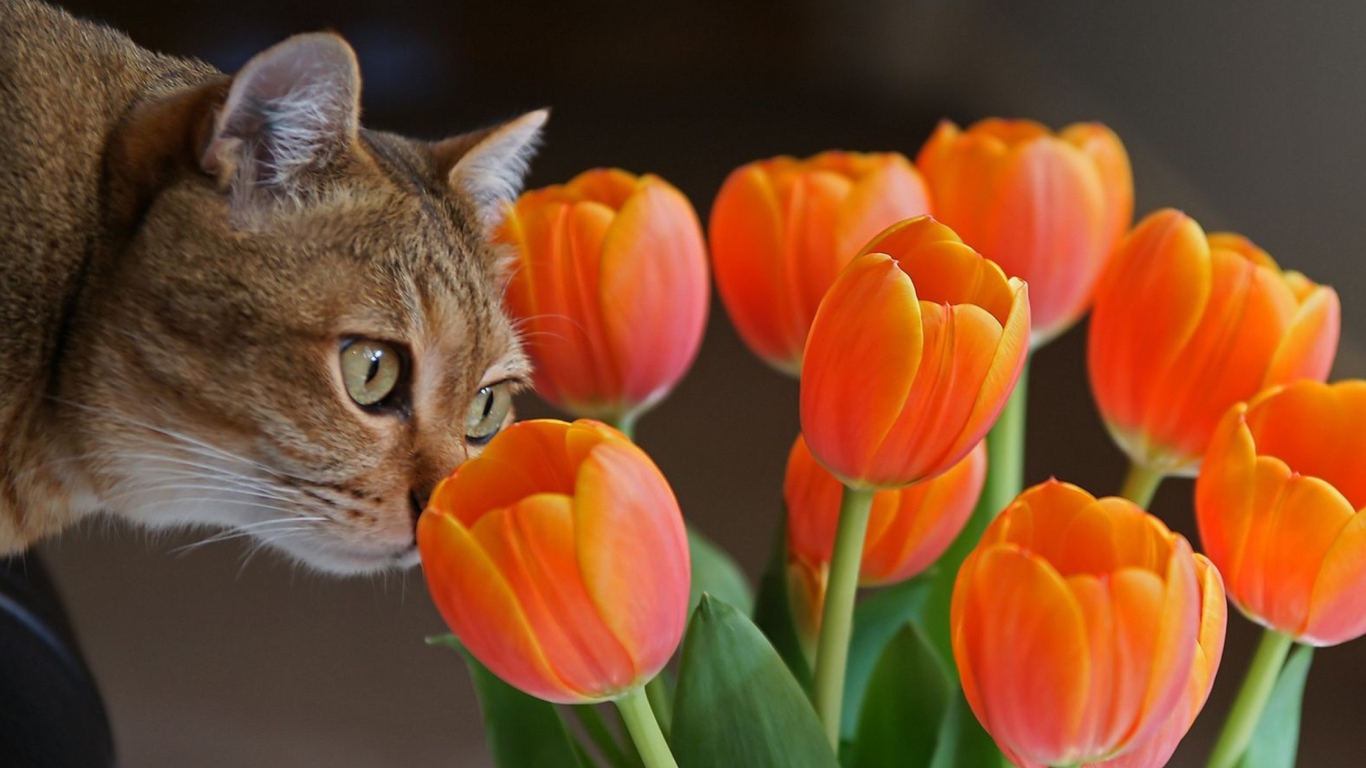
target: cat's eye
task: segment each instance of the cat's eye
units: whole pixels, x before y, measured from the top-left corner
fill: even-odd
[[[379,404],[393,392],[399,381],[402,371],[402,362],[399,352],[391,345],[384,342],[366,339],[356,339],[344,347],[340,354],[340,365],[344,384],[349,394],[356,403],[362,406],[373,406]]]
[[[512,395],[511,386],[506,382],[480,388],[468,407],[465,428],[466,439],[471,443],[478,445],[487,442],[501,429],[511,409]]]

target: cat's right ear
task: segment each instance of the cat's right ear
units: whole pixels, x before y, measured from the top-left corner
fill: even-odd
[[[360,74],[354,51],[342,38],[329,32],[296,35],[251,58],[233,78],[223,105],[216,111],[200,163],[229,193],[234,214],[241,218],[281,200],[300,199],[338,157],[356,145],[359,128]]]

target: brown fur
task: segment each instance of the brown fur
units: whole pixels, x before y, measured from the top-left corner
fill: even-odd
[[[258,87],[246,66],[235,81],[202,63],[149,53],[117,33],[28,0],[0,0],[0,407],[0,553],[17,551],[87,515],[105,510],[154,526],[200,523],[235,526],[317,567],[339,572],[413,563],[413,507],[438,479],[479,448],[463,439],[466,409],[479,387],[528,374],[513,326],[501,308],[498,257],[485,236],[487,221],[511,188],[543,114],[433,146],[355,126],[359,80],[345,42],[325,35],[300,36],[262,54]],[[250,111],[257,93],[229,104],[231,92],[267,89],[294,76],[289,64],[335,63],[316,113],[327,118],[296,166],[287,166],[277,146],[252,141],[274,124]],[[338,361],[340,345],[354,336],[396,342],[410,354],[406,406],[376,414],[356,406],[343,387]],[[486,181],[489,165],[505,168]]]

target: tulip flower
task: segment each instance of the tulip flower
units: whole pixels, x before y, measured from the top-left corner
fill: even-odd
[[[1224,587],[1219,572],[1204,555],[1195,554],[1196,570],[1201,589],[1200,622],[1192,668],[1184,696],[1155,734],[1121,755],[1101,763],[1092,764],[1087,768],[1161,768],[1167,764],[1179,743],[1189,730],[1206,703],[1222,659],[1227,621],[1227,605]]]
[[[1073,124],[1056,135],[1038,123],[1025,120],[988,119],[963,130],[950,121],[942,121],[915,161],[930,186],[934,215],[956,231],[966,243],[1030,286],[1033,338],[1036,347],[1061,334],[1084,314],[1090,303],[1093,289],[1114,246],[1127,230],[1132,219],[1133,187],[1128,157],[1117,135],[1098,123]]]
[[[1201,541],[1209,557],[1223,572],[1231,599],[1249,618],[1310,646],[1335,645],[1366,634],[1366,468],[1366,381],[1346,381],[1331,385],[1304,381],[1265,392],[1247,404],[1238,404],[1225,415],[1211,440],[1196,486],[1196,514]]]
[[[938,477],[900,489],[877,492],[873,497],[867,533],[864,540],[859,577],[860,586],[881,586],[909,579],[933,564],[962,530],[982,490],[986,473],[986,445],[980,442],[967,457]],[[797,612],[809,637],[813,637],[819,621],[841,504],[842,484],[816,461],[800,436],[789,454],[784,490],[788,519],[787,531],[790,580],[804,610]]]
[[[515,261],[506,302],[520,324],[535,366],[534,380],[538,393],[552,404],[575,415],[600,418],[628,426],[636,417],[666,396],[689,368],[700,346],[708,309],[708,273],[700,224],[688,200],[671,185],[652,175],[638,177],[619,170],[589,170],[565,184],[524,193],[504,219],[499,239],[515,247]]]
[[[685,624],[689,595],[690,567],[687,539],[679,507],[666,480],[647,456],[619,432],[597,422],[540,420],[513,424],[495,436],[480,455],[462,464],[436,488],[418,524],[418,544],[429,589],[441,615],[469,652],[503,680],[534,696],[557,703],[586,703],[617,699],[634,691],[658,673],[678,646]]]
[[[958,573],[951,608],[952,645],[967,701],[984,728],[1016,766],[1056,766],[1100,762],[1115,758],[1155,737],[1187,700],[1202,632],[1201,604],[1214,605],[1216,580],[1197,578],[1198,564],[1187,541],[1130,501],[1114,497],[1098,500],[1077,486],[1052,480],[1026,490],[991,524]]]
[[[813,456],[847,486],[862,489],[895,488],[936,476],[959,462],[979,443],[1001,411],[1023,368],[1028,347],[1030,309],[1025,285],[968,247],[947,227],[926,216],[899,223],[875,237],[834,283],[819,307],[805,350],[800,397],[802,431]]]
[[[1196,222],[1175,210],[1162,210],[1144,219],[1120,246],[1099,287],[1090,325],[1088,363],[1093,394],[1110,434],[1136,464],[1160,474],[1193,474],[1221,417],[1235,404],[1268,387],[1301,379],[1323,380],[1329,372],[1337,347],[1340,311],[1338,296],[1331,288],[1317,286],[1298,273],[1281,271],[1271,257],[1244,238],[1230,234],[1206,235]]]
[[[844,267],[870,238],[897,221],[929,212],[928,194],[919,174],[904,156],[894,153],[866,154],[830,151],[802,161],[788,156],[750,163],[731,172],[712,207],[709,232],[715,275],[720,296],[742,339],[756,355],[777,369],[795,375],[799,372],[805,339],[822,297]]]

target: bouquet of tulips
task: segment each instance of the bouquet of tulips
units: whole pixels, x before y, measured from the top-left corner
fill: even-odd
[[[419,523],[419,543],[430,592],[454,634],[440,639],[466,654],[499,768],[1004,766],[1162,767],[1202,709],[1220,666],[1229,601],[1266,631],[1208,765],[1212,768],[1285,768],[1295,763],[1300,705],[1312,649],[1366,634],[1366,451],[1366,381],[1326,384],[1341,325],[1336,293],[1278,265],[1243,236],[1207,233],[1179,211],[1158,210],[1133,227],[1131,167],[1119,138],[1100,124],[1074,125],[1057,134],[1031,121],[986,120],[965,130],[944,122],[917,155],[839,153],[755,162],[733,171],[714,202],[706,238],[689,202],[662,179],[603,169],[522,196],[508,212],[500,235],[517,256],[506,298],[535,361],[538,393],[579,420],[511,424],[438,487]],[[666,478],[631,438],[639,416],[665,398],[696,356],[707,312],[710,264],[722,301],[745,343],[774,368],[800,378],[800,427],[788,460],[776,551],[755,594],[727,555],[687,526]],[[1102,497],[1060,480],[1022,488],[1025,386],[1030,355],[1090,311],[1088,373],[1097,407],[1132,468],[1118,496]],[[1195,473],[1199,549],[1146,510],[1164,476]]]

